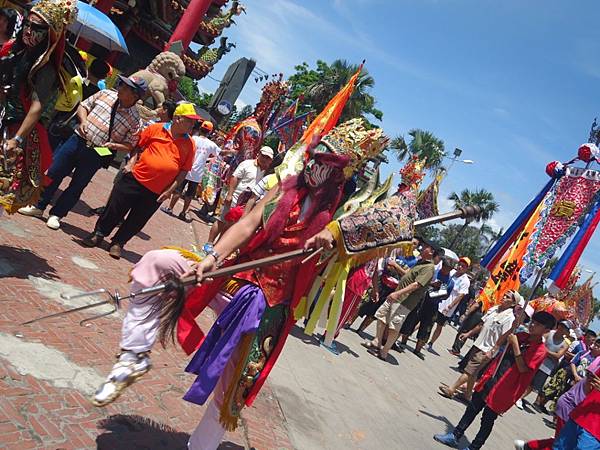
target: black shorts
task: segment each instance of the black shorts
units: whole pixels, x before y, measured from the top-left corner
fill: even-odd
[[[436,324],[440,326],[444,326],[451,318],[446,316],[442,313],[438,311],[437,317],[436,320]]]
[[[417,324],[419,328],[417,332],[417,340],[424,341],[429,339],[437,308],[437,302],[432,302],[430,298],[426,298],[410,312],[403,322],[400,332],[401,334],[409,336],[413,334]]]
[[[187,198],[195,198],[199,184],[198,182],[195,182],[185,179],[176,189],[177,192]],[[185,189],[185,194],[184,192]]]
[[[531,385],[532,389],[536,392],[541,393],[543,392],[543,388],[545,384],[548,377],[548,374],[545,373],[540,370],[538,370],[534,376],[532,380]]]

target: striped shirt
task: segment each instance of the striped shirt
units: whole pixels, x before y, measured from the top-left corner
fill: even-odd
[[[256,201],[261,200],[265,196],[267,192],[279,183],[279,180],[276,174],[271,174],[264,177],[251,189],[252,193],[256,196]]]
[[[93,146],[103,146],[109,142],[124,144],[128,144],[135,148],[138,141],[138,135],[141,130],[142,123],[136,105],[128,108],[119,107],[116,112],[111,137],[108,136],[110,122],[111,112],[113,106],[117,100],[117,92],[110,90],[101,90],[85,100],[80,104],[88,111],[86,136],[82,136],[79,130],[75,130],[77,134],[88,142]]]

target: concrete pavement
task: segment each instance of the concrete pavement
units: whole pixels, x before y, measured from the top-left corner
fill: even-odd
[[[437,355],[425,351],[425,362],[409,351],[402,353],[391,350],[388,362],[382,361],[368,353],[359,343],[363,340],[354,332],[343,330],[338,339],[339,357],[320,347],[317,339],[304,336],[299,328],[294,331],[295,339],[289,339],[285,349],[270,377],[270,383],[280,403],[294,447],[300,450],[335,449],[356,449],[369,450],[392,449],[441,449],[448,448],[432,440],[433,434],[447,431],[451,425],[455,425],[463,414],[465,407],[462,403],[444,398],[437,394],[439,382],[452,383],[459,374],[450,368],[459,360],[447,352],[457,331],[447,325],[436,345]],[[553,430],[544,425],[542,415],[519,410],[515,407],[497,421],[492,434],[484,448],[491,450],[513,449],[513,440],[517,438],[540,438],[552,436]],[[477,419],[466,433],[466,438],[473,438],[480,427]],[[375,333],[373,324],[368,332]],[[466,448],[468,440],[462,440]]]

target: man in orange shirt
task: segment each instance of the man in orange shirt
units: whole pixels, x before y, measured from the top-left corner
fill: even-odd
[[[98,246],[127,215],[125,220],[113,237],[109,252],[110,256],[119,259],[124,245],[144,227],[163,201],[169,198],[175,189],[184,179],[187,172],[191,169],[194,157],[194,144],[189,135],[196,121],[201,120],[192,103],[182,103],[175,110],[172,122],[151,124],[140,133],[138,148],[127,167],[123,169],[125,174],[114,186],[105,210],[96,223],[94,232],[83,240],[83,244],[90,247]]]

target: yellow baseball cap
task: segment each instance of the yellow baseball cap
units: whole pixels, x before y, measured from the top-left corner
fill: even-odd
[[[176,108],[173,115],[176,116],[182,116],[190,119],[199,120],[204,120],[197,113],[195,109],[194,104],[190,103],[180,103]]]
[[[464,256],[459,259],[459,262],[461,262],[467,265],[467,267],[470,267],[471,265],[471,261],[469,257]]]

